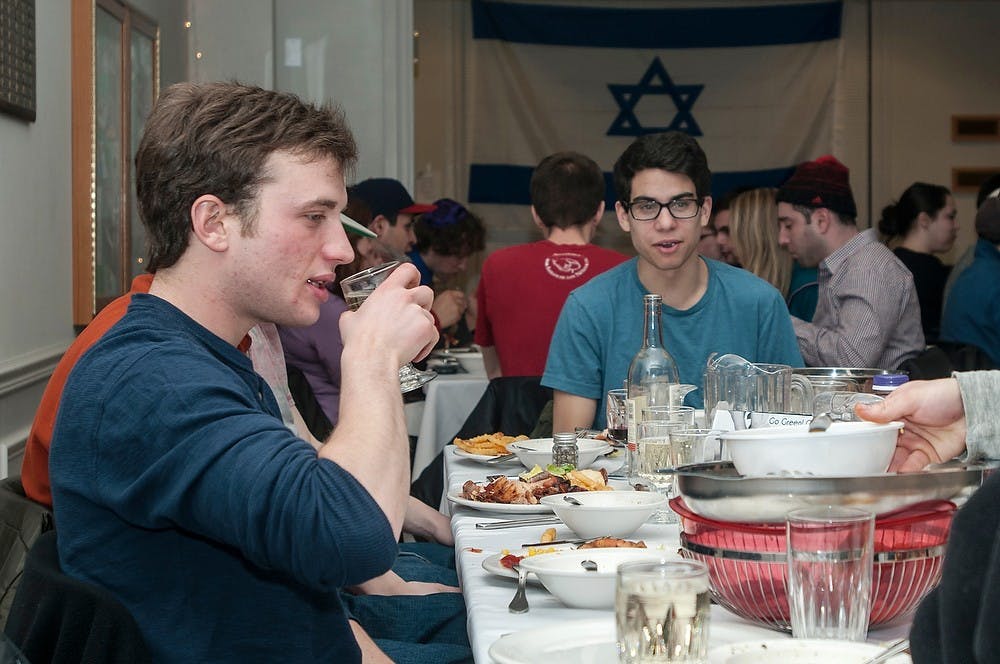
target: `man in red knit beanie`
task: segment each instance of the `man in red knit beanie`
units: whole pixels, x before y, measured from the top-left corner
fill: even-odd
[[[925,346],[917,297],[911,273],[877,237],[874,229],[859,231],[856,222],[857,210],[850,186],[848,169],[834,157],[828,155],[799,165],[791,177],[778,191],[779,242],[805,267],[818,267],[819,299],[812,323],[792,318],[802,357],[809,366],[868,367],[895,369],[904,361],[917,355]]]

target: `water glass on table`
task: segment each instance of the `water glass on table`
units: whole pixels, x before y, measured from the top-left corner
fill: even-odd
[[[674,478],[672,474],[657,472],[661,469],[670,469],[674,467],[671,434],[675,430],[687,427],[684,423],[666,420],[648,420],[639,423],[637,429],[637,477],[645,484],[666,497],[668,501],[673,496]],[[678,522],[678,516],[668,507],[654,512],[646,522],[670,524]]]
[[[342,280],[341,285],[348,307],[353,311],[358,310],[371,293],[402,263],[398,261],[392,261],[356,273]],[[415,390],[437,377],[437,373],[433,371],[420,371],[409,362],[399,369],[399,379],[401,392],[405,393]]]
[[[719,460],[721,456],[720,430],[693,428],[681,428],[673,430],[670,434],[672,467],[676,468],[683,465],[702,463]]]
[[[873,564],[874,514],[860,509],[837,506],[805,508],[789,512],[787,516],[788,596],[793,638],[865,640],[870,617]]]
[[[700,664],[706,661],[708,644],[710,609],[708,567],[696,561],[662,560],[658,562],[638,562],[621,564],[617,570],[615,609],[619,662],[625,664],[670,663]]]
[[[648,406],[642,409],[642,421],[667,421],[679,423],[688,427],[693,427],[695,424],[695,409],[690,406]]]

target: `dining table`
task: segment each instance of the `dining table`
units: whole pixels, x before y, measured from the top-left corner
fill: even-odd
[[[580,633],[581,628],[608,634],[612,642],[614,631],[614,609],[594,610],[567,607],[537,583],[528,583],[527,597],[530,608],[526,614],[512,614],[507,607],[516,589],[516,580],[484,569],[483,561],[506,550],[516,551],[524,544],[538,542],[544,530],[554,526],[557,540],[577,537],[563,524],[529,525],[493,530],[477,526],[504,520],[538,518],[537,514],[515,515],[509,512],[492,512],[487,509],[474,509],[450,500],[444,501],[450,512],[456,550],[456,567],[467,609],[469,637],[475,661],[484,664],[495,661],[489,655],[490,647],[505,634],[552,626],[554,635]],[[766,641],[791,638],[789,634],[754,624],[713,603],[709,628],[710,647],[745,641]],[[458,491],[462,483],[468,480],[483,482],[486,475],[499,474],[514,475],[525,470],[518,465],[490,466],[455,453],[455,447],[450,445],[445,448],[446,495]],[[679,525],[647,522],[627,539],[644,541],[648,548],[673,555],[679,548]],[[910,618],[906,617],[869,631],[868,640],[874,643],[886,643],[908,635]],[[600,459],[595,466],[613,471],[620,467],[621,459]]]
[[[470,365],[471,370],[463,368],[457,373],[441,373],[433,380],[423,386],[425,397],[421,404],[416,421],[416,441],[411,472],[415,479],[426,468],[459,431],[487,388],[489,380],[481,365]]]

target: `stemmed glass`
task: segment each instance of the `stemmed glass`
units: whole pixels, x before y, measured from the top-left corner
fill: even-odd
[[[606,400],[606,417],[607,435],[614,446],[622,447],[626,446],[628,434],[627,403],[627,391],[623,389],[613,389],[607,391]]]
[[[389,274],[401,264],[399,261],[392,261],[362,271],[343,279],[341,283],[347,305],[353,311],[357,311],[375,288],[387,278]],[[399,369],[399,379],[401,392],[405,393],[418,389],[439,375],[432,370],[420,371],[409,362]]]

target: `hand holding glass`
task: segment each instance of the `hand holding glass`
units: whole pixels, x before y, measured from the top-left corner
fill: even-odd
[[[380,284],[401,264],[398,260],[387,263],[364,270],[342,280],[341,285],[348,307],[353,311],[357,311],[372,292]],[[405,393],[419,388],[437,376],[437,372],[429,371],[419,371],[409,362],[399,369],[400,390]]]

